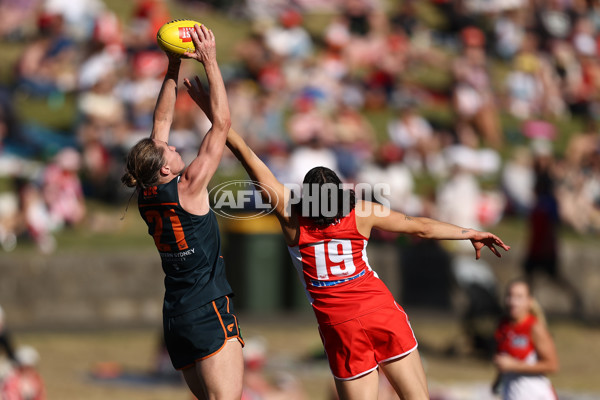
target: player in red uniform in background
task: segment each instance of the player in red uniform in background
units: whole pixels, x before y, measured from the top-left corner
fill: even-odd
[[[288,208],[293,201],[290,190],[278,181],[265,164],[260,160],[235,131],[229,130],[227,145],[241,162],[250,176],[264,188],[263,197],[270,202],[279,221],[291,255],[319,323],[319,329],[340,398],[362,400],[377,399],[379,382],[378,367],[382,370],[400,397],[404,399],[429,399],[425,375],[417,349],[417,343],[407,317],[390,292],[369,265],[366,253],[366,246],[372,228],[401,233],[411,234],[430,239],[471,239],[478,259],[483,246],[487,246],[496,255],[501,256],[494,245],[510,250],[497,236],[425,218],[413,218],[372,202],[356,200],[353,191],[342,190],[340,180],[334,172],[324,167],[316,167],[306,174],[302,202]],[[199,84],[184,80],[189,93],[211,120],[208,96]],[[331,216],[325,209],[335,210]],[[321,196],[324,189],[330,196]]]
[[[43,380],[37,369],[37,364],[39,360],[39,354],[35,349],[29,346],[22,346],[16,350],[16,363],[15,367],[5,378],[3,382],[0,382],[0,399],[5,400],[46,400],[46,392]]]
[[[558,358],[553,340],[547,329],[544,317],[539,306],[531,294],[529,285],[523,280],[515,280],[508,285],[505,299],[506,315],[500,322],[495,334],[497,345],[497,354],[493,360],[498,370],[498,375],[493,385],[494,392],[502,386],[502,399],[507,400],[553,400],[557,399],[553,386],[545,374],[557,372],[558,368]]]

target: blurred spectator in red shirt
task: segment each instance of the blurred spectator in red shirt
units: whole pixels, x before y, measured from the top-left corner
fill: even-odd
[[[16,349],[16,356],[17,364],[14,370],[7,376],[2,385],[0,392],[2,400],[46,400],[46,393],[44,383],[36,368],[39,358],[38,352],[33,348],[29,346],[24,346]]]
[[[487,145],[499,150],[503,143],[503,134],[500,126],[488,65],[488,61],[485,51],[485,35],[480,29],[473,27],[466,27],[461,33],[463,45],[462,54],[456,58],[453,66],[454,80],[454,107],[457,113],[458,125],[471,130],[459,129],[459,138],[465,141],[464,134],[470,131],[478,133]]]
[[[133,36],[129,44],[136,44],[135,47],[144,49],[150,46],[154,46],[156,42],[156,34],[161,26],[172,19],[164,0],[138,0],[133,11],[133,18],[131,23]]]
[[[44,171],[42,191],[51,219],[60,225],[73,226],[81,222],[84,218],[86,214],[86,207],[81,182],[78,175],[81,165],[81,156],[75,149],[69,148],[65,148],[56,155],[53,163],[49,164]]]

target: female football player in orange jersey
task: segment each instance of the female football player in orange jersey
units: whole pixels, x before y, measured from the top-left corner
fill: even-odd
[[[203,139],[196,158],[187,167],[176,149],[168,144],[176,97],[180,59],[170,54],[168,69],[155,107],[153,128],[150,138],[141,140],[130,150],[127,160],[127,171],[122,178],[124,184],[138,189],[138,207],[159,252],[165,274],[165,293],[163,309],[164,338],[173,366],[181,371],[193,394],[200,399],[237,399],[241,397],[243,372],[242,341],[230,296],[232,291],[226,279],[224,261],[220,254],[220,235],[216,218],[209,206],[207,187],[220,162],[230,124],[230,115],[224,83],[216,59],[215,36],[205,27],[196,25],[191,34],[196,51],[185,55],[203,64],[210,88],[210,101],[207,108],[212,116],[212,127]]]

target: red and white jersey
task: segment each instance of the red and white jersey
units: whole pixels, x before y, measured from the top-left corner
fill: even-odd
[[[29,369],[25,371],[14,370],[8,375],[0,385],[0,399],[7,400],[46,400],[46,394],[43,380],[37,371]]]
[[[535,362],[537,359],[535,348],[531,335],[531,331],[537,320],[535,316],[530,314],[521,322],[515,323],[507,319],[502,319],[495,333],[495,338],[497,345],[497,353],[502,354],[507,354],[517,359],[524,361]]]
[[[394,301],[393,296],[369,265],[366,250],[368,238],[359,233],[356,224],[355,210],[352,210],[349,214],[340,220],[326,227],[315,226],[308,218],[299,217],[299,227],[300,233],[298,246],[287,247],[298,272],[319,323],[335,324],[354,318]]]
[[[503,319],[500,323],[495,333],[498,354],[507,354],[526,363],[532,364],[537,361],[537,354],[531,334],[532,328],[538,321],[534,315],[529,315],[522,322],[515,323],[507,319]],[[504,373],[502,376],[502,396],[503,400],[553,400],[558,398],[550,381],[546,376],[539,374],[528,374]]]

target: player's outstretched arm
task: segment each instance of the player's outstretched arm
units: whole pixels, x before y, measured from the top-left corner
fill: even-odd
[[[170,129],[173,119],[175,105],[177,93],[177,85],[181,61],[180,58],[170,53],[166,53],[169,61],[167,71],[160,90],[153,115],[153,125],[151,138],[168,143]]]
[[[299,232],[293,221],[290,210],[287,206],[290,200],[291,194],[289,189],[279,182],[270,170],[245,142],[241,136],[231,128],[227,137],[227,145],[232,152],[245,168],[251,179],[259,183],[261,194],[264,200],[270,203],[273,208],[281,226],[284,239],[289,246],[297,242]]]
[[[202,141],[198,154],[186,170],[183,178],[189,182],[188,188],[193,192],[204,191],[218,166],[224,150],[227,133],[231,124],[230,114],[225,86],[216,58],[216,46],[214,34],[204,26],[195,25],[194,30],[191,31],[191,36],[195,46],[195,53],[184,53],[189,58],[194,59],[203,64],[206,73],[209,86],[209,100],[207,105],[212,122],[212,126]],[[186,85],[189,91],[189,80],[186,80]]]
[[[227,146],[242,164],[249,175],[251,179],[261,184],[261,194],[265,200],[270,203],[278,217],[287,220],[289,216],[285,212],[285,205],[289,199],[290,195],[289,189],[279,182],[270,170],[258,156],[253,151],[247,144],[243,138],[232,128],[230,128],[227,137]],[[190,96],[205,113],[210,121],[212,121],[212,115],[210,105],[210,95],[204,90],[198,77],[195,77],[195,82],[192,82],[188,79],[184,79],[184,84],[187,88]]]
[[[399,212],[396,212],[382,205],[366,201],[361,201],[356,204],[357,214],[360,218],[359,223],[359,229],[363,232],[368,233],[374,227],[382,230],[399,233],[411,234],[422,238],[444,240],[470,240],[474,247],[476,255],[476,260],[480,258],[482,247],[488,247],[496,256],[501,257],[501,254],[495,246],[499,246],[507,252],[510,248],[500,238],[489,232],[482,232],[474,229],[466,228],[424,217],[412,217]]]
[[[243,165],[251,179],[261,184],[261,193],[264,199],[270,203],[278,217],[288,220],[290,216],[285,213],[286,207],[284,206],[288,203],[290,196],[290,191],[280,182],[276,178],[271,171],[246,143],[240,135],[231,128],[227,137],[227,146]]]

